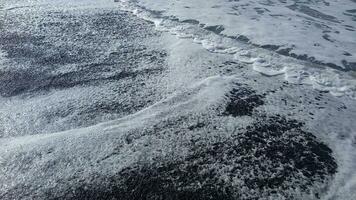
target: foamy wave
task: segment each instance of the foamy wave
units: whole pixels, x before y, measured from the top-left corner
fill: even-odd
[[[285,56],[244,42],[241,42],[237,39],[232,38],[207,30],[206,26],[200,24],[183,22],[172,16],[166,16],[157,11],[150,10],[143,7],[133,1],[125,0],[117,0],[123,10],[129,11],[137,16],[146,20],[151,21],[155,24],[158,30],[169,32],[181,38],[191,38],[193,42],[201,44],[207,50],[214,53],[234,54],[234,58],[238,61],[252,65],[252,69],[268,76],[284,75],[285,80],[291,83],[298,84],[305,84],[312,85],[316,90],[327,91],[336,96],[341,96],[346,95],[352,98],[356,97],[356,80],[349,73],[331,69],[326,66]]]

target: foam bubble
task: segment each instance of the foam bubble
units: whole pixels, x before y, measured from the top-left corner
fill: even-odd
[[[310,79],[310,73],[306,70],[303,69],[299,67],[293,67],[287,69],[285,75],[285,80],[291,83],[296,84],[304,84],[311,85],[312,83],[312,81]]]
[[[272,76],[280,75],[285,73],[286,69],[285,67],[277,64],[272,64],[267,60],[263,58],[258,58],[254,60],[253,65],[253,70],[257,71],[265,75]]]
[[[343,78],[343,76],[337,73],[333,72],[327,72],[329,73],[322,72],[324,73],[315,73],[310,76],[310,79],[314,88],[323,91],[330,91],[331,94],[335,96],[340,96],[347,95],[353,98],[355,97],[356,87],[356,80],[351,79],[348,80]]]

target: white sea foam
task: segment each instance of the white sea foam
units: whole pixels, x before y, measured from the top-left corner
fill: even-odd
[[[24,177],[33,184],[37,184],[49,188],[53,187],[58,177],[64,179],[72,176],[76,173],[80,173],[82,177],[90,176],[90,173],[111,174],[138,160],[141,154],[145,152],[144,145],[136,143],[136,147],[131,147],[122,143],[130,130],[139,130],[140,128],[149,127],[160,122],[168,117],[191,114],[208,111],[224,101],[224,94],[231,88],[231,84],[235,79],[235,77],[228,77],[217,76],[213,77],[209,77],[195,84],[187,90],[173,94],[169,97],[157,103],[134,114],[115,120],[99,124],[94,126],[62,132],[0,139],[0,179],[1,187],[0,192],[5,192],[14,186],[24,182]],[[117,145],[122,145],[119,156],[107,161],[105,166],[99,163],[106,155],[110,155]],[[163,148],[169,148],[170,145],[164,145],[170,142],[170,140],[162,140]],[[50,172],[46,171],[48,165],[55,162],[56,164],[50,167]],[[27,170],[21,171],[17,171],[26,165]],[[27,164],[24,160],[29,160],[32,164]],[[143,143],[149,142],[145,137]],[[152,148],[159,148],[159,146],[153,145]]]
[[[250,65],[256,71],[269,76],[283,76],[285,80],[291,83],[308,85],[319,91],[328,91],[333,95],[355,98],[356,80],[352,73],[345,72],[312,62],[300,60],[279,54],[275,52],[259,48],[253,45],[226,37],[222,35],[218,35],[204,29],[201,25],[185,23],[181,21],[188,19],[199,20],[201,24],[214,25],[223,24],[226,29],[222,34],[233,35],[241,33],[241,35],[252,36],[241,31],[247,26],[251,28],[249,33],[253,34],[252,28],[260,28],[273,27],[264,32],[249,38],[256,44],[269,44],[286,45],[282,48],[294,47],[291,52],[301,55],[305,53],[321,61],[339,64],[342,58],[354,63],[355,56],[339,55],[345,50],[354,52],[356,48],[350,33],[344,30],[340,33],[346,37],[339,40],[337,48],[325,42],[315,38],[320,36],[320,32],[316,32],[313,28],[304,31],[305,25],[297,23],[300,18],[294,13],[288,17],[295,17],[290,24],[282,24],[283,30],[303,30],[297,33],[293,32],[289,34],[278,32],[276,21],[267,22],[263,19],[258,23],[265,23],[263,27],[259,26],[255,23],[249,24],[249,19],[240,14],[240,20],[246,24],[236,24],[236,19],[222,20],[226,15],[226,4],[211,0],[202,2],[198,1],[184,1],[174,2],[150,1],[142,0],[137,3],[130,1],[120,1],[121,8],[132,12],[138,16],[147,20],[153,21],[159,30],[166,31],[183,38],[191,38],[194,43],[200,44],[207,50],[214,53],[233,54],[234,60]],[[320,114],[319,119],[313,122],[316,127],[313,133],[324,140],[332,147],[339,166],[338,172],[332,181],[330,188],[322,195],[323,199],[354,199],[356,194],[353,192],[356,186],[355,179],[355,163],[356,158],[354,154],[356,133],[353,123],[355,107],[354,100],[341,98],[339,102],[328,102],[328,111],[321,111],[314,107],[302,108],[300,112],[312,111]],[[335,7],[323,7],[320,11],[334,9],[330,13],[352,23],[347,17],[336,15],[335,10],[348,10],[348,5],[341,3]],[[303,101],[302,97],[307,91],[304,85],[300,94],[290,94],[290,101]],[[344,101],[348,102],[347,109],[342,116],[336,116],[338,105]],[[307,41],[311,38],[322,44],[320,46],[309,48]],[[281,112],[281,105],[277,100],[275,109]],[[339,30],[340,26],[335,24],[331,29]],[[350,134],[346,139],[338,137],[344,134]],[[272,84],[273,80],[268,80],[266,84]],[[265,106],[266,111],[271,112],[273,111]],[[281,41],[289,44],[280,44],[277,39]],[[342,123],[333,124],[337,121],[342,121]],[[288,14],[285,9],[283,14]],[[308,17],[303,14],[302,18]],[[295,19],[296,24],[292,24]],[[307,31],[311,32],[304,35]],[[221,6],[212,6],[216,4]],[[281,97],[277,95],[277,99]],[[184,7],[194,8],[189,9]]]
[[[338,164],[338,172],[332,180],[330,187],[322,199],[329,200],[347,200],[356,198],[356,193],[354,192],[356,188],[356,170],[355,172],[356,164],[356,127],[354,120],[356,117],[356,108],[352,100],[342,103],[347,109],[340,111],[336,102],[332,101],[329,104],[327,111],[322,112],[316,116],[317,121],[312,124],[313,128],[319,137],[326,141],[333,150],[334,156]],[[339,113],[334,116],[326,113]]]
[[[216,34],[203,28],[199,25],[182,22],[183,20],[192,19],[197,20],[206,27],[209,25],[217,25],[222,24],[226,28],[223,34],[232,36],[241,35],[249,36],[255,44],[262,45],[270,44],[277,45],[281,45],[280,49],[293,47],[290,53],[294,53],[298,55],[306,54],[321,62],[330,63],[341,65],[341,60],[346,60],[349,62],[355,62],[355,55],[345,57],[345,51],[352,52],[356,51],[356,45],[351,38],[349,31],[339,30],[340,27],[334,22],[328,22],[333,24],[340,34],[345,34],[337,48],[333,45],[326,43],[320,39],[316,39],[320,34],[320,30],[316,31],[311,28],[305,33],[305,24],[299,24],[300,20],[306,17],[293,12],[283,4],[272,1],[275,5],[267,7],[270,9],[279,9],[281,6],[281,13],[294,20],[288,22],[278,21],[280,19],[265,18],[249,23],[251,19],[251,15],[244,11],[237,17],[233,15],[229,11],[233,5],[228,3],[222,4],[214,0],[206,1],[202,2],[198,1],[189,1],[169,2],[141,0],[141,1],[118,0],[122,9],[132,12],[139,17],[154,22],[159,31],[167,31],[181,38],[192,38],[195,43],[202,44],[204,48],[211,52],[220,53],[235,54],[235,59],[242,62],[252,64],[253,69],[263,74],[270,76],[285,74],[285,80],[294,83],[301,83],[313,85],[314,88],[319,90],[328,91],[337,96],[347,95],[354,98],[356,90],[356,82],[354,77],[347,72],[341,72],[337,70],[333,70],[326,66],[285,56],[235,40],[225,36]],[[304,37],[312,38],[316,41],[323,44],[312,48]],[[263,1],[257,1],[257,3],[249,2],[247,6],[249,10],[258,4],[261,8]],[[335,6],[335,10],[344,10],[348,8],[346,4]],[[257,27],[262,27],[264,31],[259,31],[259,35],[253,34]],[[281,24],[288,27],[282,29],[275,28]],[[241,30],[245,30],[247,25],[250,35]],[[241,7],[245,1],[240,1],[238,3]],[[288,34],[281,30],[289,30]],[[349,18],[337,15],[343,19]],[[199,11],[194,12],[194,9],[199,9]],[[319,34],[315,36],[307,34]],[[277,44],[276,40],[282,42]],[[319,4],[313,4],[312,7]],[[329,9],[324,6],[323,9]],[[353,23],[350,19],[348,22]],[[291,11],[294,15],[290,15]],[[180,21],[176,19],[178,17]]]
[[[133,114],[114,120],[89,127],[54,133],[53,129],[46,129],[44,134],[0,138],[0,193],[5,194],[24,185],[32,186],[33,196],[41,193],[40,189],[53,189],[67,192],[72,183],[75,187],[82,180],[92,181],[98,175],[102,174],[107,177],[115,176],[122,169],[142,160],[154,160],[155,154],[177,158],[171,155],[184,155],[188,150],[181,143],[193,141],[188,137],[207,137],[211,136],[226,137],[238,127],[247,127],[255,117],[220,117],[216,112],[219,106],[225,108],[227,102],[226,95],[232,88],[239,89],[233,82],[246,83],[260,94],[266,93],[265,105],[258,107],[257,111],[269,115],[276,113],[302,119],[316,126],[311,132],[331,146],[338,163],[338,171],[332,181],[331,187],[326,194],[319,194],[325,199],[354,199],[356,158],[355,151],[356,128],[353,122],[356,111],[354,102],[347,98],[324,97],[326,110],[316,108],[316,104],[303,103],[295,104],[301,108],[291,106],[294,102],[309,101],[319,93],[305,86],[285,87],[280,91],[281,81],[268,76],[284,76],[290,83],[310,85],[316,89],[329,91],[333,94],[354,96],[355,83],[349,75],[339,71],[287,57],[230,38],[215,34],[195,24],[183,23],[175,20],[174,17],[164,16],[140,7],[129,1],[122,1],[121,6],[141,17],[154,22],[159,30],[167,31],[181,38],[191,38],[191,40],[176,40],[171,36],[165,36],[168,41],[163,41],[167,52],[167,74],[162,74],[165,85],[151,77],[152,81],[157,83],[157,90],[167,90],[167,95],[161,100]],[[47,120],[40,113],[47,112],[55,112],[54,107],[63,106],[63,102],[72,99],[81,99],[74,104],[84,107],[97,98],[105,98],[106,91],[102,88],[87,88],[78,87],[59,91],[54,90],[45,96],[35,96],[31,98],[0,98],[0,102],[4,103],[0,109],[5,109],[9,113],[15,113],[14,118],[25,125],[19,127],[6,120],[9,131],[16,132],[16,128],[23,129],[37,125],[26,116],[32,113],[34,121]],[[190,132],[186,126],[174,127],[180,123],[176,118],[197,115],[197,121],[209,118],[208,122],[216,120],[221,124],[220,129],[204,129]],[[218,60],[221,57],[240,62],[267,76],[263,76],[245,68],[239,70],[235,64],[230,66],[224,65],[223,68],[231,67],[232,73],[227,75],[217,67],[226,60]],[[216,1],[209,0],[204,2],[192,0],[191,4],[200,3],[202,8],[211,8]],[[57,69],[56,73],[65,73],[75,69],[73,65]],[[300,191],[294,191],[293,196],[297,199],[309,199]],[[178,1],[173,5],[170,0],[163,6],[175,6],[187,1]],[[346,101],[348,109],[344,111],[336,110]],[[309,111],[319,115],[312,121],[307,114]],[[164,125],[160,133],[156,133],[156,125]],[[255,193],[247,188],[241,188],[242,193]],[[137,138],[131,143],[126,141],[133,134]],[[133,96],[123,96],[117,101],[125,101]],[[287,98],[286,103],[281,106],[281,98]],[[210,15],[219,19],[219,12]],[[184,119],[183,124],[195,123]],[[23,116],[15,114],[24,110]],[[275,199],[283,199],[284,197],[276,195]],[[163,3],[158,0],[151,5]],[[197,15],[207,15],[198,11]],[[243,182],[243,178],[233,181]],[[108,90],[114,91],[115,85]],[[256,176],[265,172],[256,172]],[[153,135],[148,131],[153,128]],[[169,123],[169,119],[173,121],[173,125]],[[209,51],[202,51],[203,47]],[[54,122],[61,124],[61,120]],[[247,76],[243,77],[244,72]]]
[[[306,54],[326,63],[334,63],[342,66],[341,60],[345,60],[351,62],[356,62],[356,55],[344,55],[345,51],[351,53],[355,52],[356,44],[354,39],[356,35],[354,31],[356,27],[356,23],[347,11],[356,6],[352,1],[339,0],[335,1],[306,1],[298,2],[291,0],[284,1],[272,0],[267,1],[263,0],[251,1],[247,0],[233,1],[206,0],[202,1],[195,1],[183,0],[179,1],[151,0],[139,0],[137,4],[152,10],[163,11],[165,16],[175,16],[182,20],[190,19],[194,19],[207,25],[223,25],[225,29],[223,33],[230,36],[243,35],[251,39],[253,43],[261,45],[269,45],[271,44],[286,47],[293,47],[292,52],[301,55]],[[327,32],[329,36],[328,40],[322,38]]]
[[[3,69],[5,67],[5,63],[7,59],[6,58],[6,53],[4,52],[0,49],[0,69]]]

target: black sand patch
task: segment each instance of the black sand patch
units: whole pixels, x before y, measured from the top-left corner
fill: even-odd
[[[185,23],[197,25],[200,23],[198,20],[192,19],[187,19],[180,22]]]
[[[321,19],[333,22],[339,23],[339,22],[336,17],[329,15],[326,14],[311,8],[305,5],[301,5],[295,4],[294,5],[286,6],[288,8],[294,11],[297,11],[307,15],[311,17],[318,18],[316,19]]]
[[[257,14],[262,15],[266,12],[270,12],[268,9],[264,8],[255,7],[254,10],[255,10]]]
[[[217,25],[213,26],[207,26],[203,28],[206,29],[206,30],[214,32],[215,34],[219,34],[223,31],[225,30],[224,26],[220,25]]]
[[[0,113],[0,124],[10,124],[0,127],[0,137],[15,136],[54,132],[92,125],[100,122],[117,118],[137,111],[151,104],[162,96],[159,89],[153,86],[160,81],[166,65],[166,53],[164,49],[153,47],[149,44],[161,35],[154,30],[154,25],[133,16],[128,13],[116,10],[108,10],[94,9],[89,12],[80,12],[72,11],[64,12],[52,10],[46,10],[30,13],[33,17],[27,17],[29,13],[7,12],[8,17],[0,31],[0,45],[6,56],[4,67],[0,68],[0,95],[7,100],[13,99],[20,102],[8,110],[4,107],[5,111]],[[38,102],[45,98],[44,104],[42,108]],[[18,105],[19,109],[10,110]]]
[[[37,24],[28,23],[27,27],[15,28],[20,23],[16,18],[8,20],[0,37],[0,44],[9,61],[7,70],[0,70],[0,95],[7,97],[19,95],[24,93],[54,89],[64,89],[76,86],[95,85],[104,81],[116,81],[126,78],[133,78],[139,75],[152,74],[162,71],[162,63],[166,54],[162,51],[157,51],[135,43],[135,42],[154,35],[152,24],[145,24],[135,18],[128,23],[129,18],[127,14],[113,11],[108,11],[79,16],[66,13],[51,12],[44,14],[49,20],[44,20]],[[144,69],[140,66],[142,62],[147,63],[157,63],[156,68]],[[112,48],[114,41],[120,40],[123,44]],[[138,26],[145,31],[139,32],[135,31]],[[21,29],[33,29],[31,34]],[[61,67],[64,72],[56,72]],[[85,32],[85,30],[90,28],[91,32]],[[25,68],[17,66],[26,66]]]
[[[346,12],[351,13],[356,13],[356,9],[352,9],[350,10],[346,10]]]
[[[255,108],[264,104],[263,97],[264,99],[263,95],[255,94],[257,93],[253,90],[243,86],[239,86],[235,88],[228,94],[229,102],[226,107],[225,111],[222,115],[230,115],[235,117],[240,116],[244,116],[246,115],[251,116]]]
[[[308,189],[315,183],[321,183],[329,177],[336,173],[337,165],[329,148],[310,133],[302,130],[304,124],[295,120],[291,120],[278,116],[260,118],[245,130],[236,131],[231,138],[226,138],[219,141],[192,141],[190,153],[184,159],[170,160],[163,159],[148,163],[139,163],[125,169],[111,177],[102,177],[91,183],[85,183],[57,197],[48,196],[48,199],[113,199],[144,200],[148,199],[157,200],[214,200],[247,199],[256,199],[272,197],[277,194],[289,199],[296,199],[292,190],[299,190],[308,193]],[[313,197],[318,198],[319,194],[315,193]]]

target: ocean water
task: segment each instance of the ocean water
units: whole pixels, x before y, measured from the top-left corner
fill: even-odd
[[[166,1],[156,0],[22,0],[18,1],[0,0],[0,199],[178,199],[310,199],[356,199],[356,93],[356,61],[355,2],[351,0],[330,1],[264,0],[253,1],[245,0]]]

